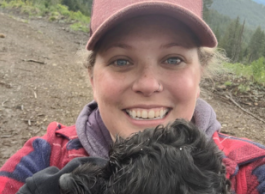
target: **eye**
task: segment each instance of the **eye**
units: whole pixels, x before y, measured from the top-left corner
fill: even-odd
[[[128,65],[130,65],[130,62],[128,60],[122,59],[118,59],[114,61],[110,64],[112,64],[116,66],[120,67]]]
[[[181,58],[177,57],[172,57],[167,59],[166,58],[165,63],[168,64],[177,65],[181,63],[183,60]]]

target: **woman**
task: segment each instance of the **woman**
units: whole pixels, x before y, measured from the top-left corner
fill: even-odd
[[[177,118],[182,118],[194,122],[209,138],[213,138],[217,145],[225,153],[224,162],[226,164],[227,176],[232,182],[232,190],[238,193],[265,193],[264,181],[265,169],[265,151],[263,146],[235,138],[225,136],[218,133],[220,125],[211,106],[198,98],[200,94],[200,83],[201,77],[212,55],[205,47],[213,48],[217,46],[217,41],[212,31],[201,18],[202,12],[202,0],[165,0],[161,1],[139,0],[114,0],[110,1],[94,0],[91,28],[87,49],[92,51],[89,57],[89,73],[95,101],[85,106],[78,118],[75,126],[67,127],[52,122],[48,127],[47,134],[42,137],[34,137],[27,142],[22,149],[9,159],[0,171],[0,193],[15,193],[25,182],[26,178],[49,166],[55,166],[61,169],[74,158],[85,156],[107,157],[109,146],[116,136],[129,137],[132,133],[161,124],[165,125]]]

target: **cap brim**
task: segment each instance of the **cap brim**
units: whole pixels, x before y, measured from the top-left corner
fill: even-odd
[[[88,40],[86,48],[89,50],[93,50],[94,46],[103,35],[112,28],[116,25],[131,18],[144,15],[157,14],[165,15],[172,17],[185,24],[192,31],[199,41],[199,45],[205,47],[210,47],[212,48],[217,46],[217,40],[214,34],[209,26],[199,17],[183,7],[168,3],[160,2],[145,2],[143,3],[139,3],[126,7],[118,12],[117,12],[111,16],[101,24]]]

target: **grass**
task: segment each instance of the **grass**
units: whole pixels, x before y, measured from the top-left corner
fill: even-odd
[[[245,93],[249,91],[250,91],[250,86],[246,84],[241,84],[238,86],[238,91],[239,89],[240,93]]]
[[[232,82],[231,81],[227,81],[223,84],[226,86],[231,86],[232,84]]]
[[[69,26],[71,30],[76,30],[80,31],[87,32],[89,31],[89,27],[90,17],[86,16],[79,11],[75,12],[69,10],[68,7],[60,4],[58,4],[47,6],[44,1],[39,1],[43,3],[39,3],[33,4],[33,2],[28,0],[24,1],[20,0],[11,0],[9,1],[5,0],[1,0],[0,5],[0,7],[7,9],[17,9],[22,13],[26,14],[30,17],[38,16],[47,17],[49,21],[64,21],[70,25],[71,26]]]
[[[89,30],[88,26],[84,26],[83,23],[75,23],[71,25],[70,24],[70,29],[75,31],[79,31],[88,32]]]
[[[248,79],[254,83],[265,85],[265,58],[261,57],[261,58],[257,60],[252,62],[250,65],[246,65],[239,63],[228,63],[224,64],[224,68],[229,72],[233,73],[240,77],[241,76],[242,76]],[[242,90],[246,90],[243,88],[242,86]]]
[[[75,12],[69,10],[68,7],[60,4],[51,5],[47,5],[44,0],[38,2],[40,3],[33,4],[33,2],[29,0],[0,0],[0,7],[7,9],[18,9],[21,13],[25,13],[31,17],[38,16],[47,17],[49,21],[64,21],[70,24],[69,28],[74,31],[79,31],[88,32],[89,30],[88,25],[89,27],[90,17],[86,16],[79,11]],[[238,76],[242,76],[250,80],[251,82],[260,84],[265,85],[265,59],[263,57],[253,62],[249,65],[245,65],[240,63],[225,63],[224,66],[225,70],[234,74]],[[242,92],[248,90],[248,87],[241,85]],[[229,80],[224,85],[229,86],[232,84]]]

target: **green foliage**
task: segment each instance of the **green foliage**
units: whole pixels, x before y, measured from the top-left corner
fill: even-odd
[[[71,12],[70,17],[72,20],[77,20],[84,23],[89,23],[90,22],[90,18],[86,16],[85,16],[79,11],[75,12]]]
[[[49,21],[52,21],[59,20],[61,17],[60,13],[56,11],[55,11],[51,13],[50,12]]]
[[[204,11],[207,11],[211,6],[213,2],[213,0],[203,0],[203,7]]]
[[[78,31],[89,32],[89,28],[88,25],[84,25],[83,23],[75,23],[71,25],[70,28],[71,29],[75,31]]]
[[[89,17],[84,15],[79,11],[76,12],[68,10],[68,7],[64,5],[58,4],[49,8],[50,12],[50,18],[54,18],[54,20],[62,19],[63,18],[67,20],[68,21],[78,21],[78,24],[76,26],[86,25],[90,22],[90,18]]]
[[[217,11],[213,10],[209,10],[210,17],[205,21],[210,25],[210,26],[213,30],[217,38],[219,43],[219,47],[225,50],[227,54],[227,58],[228,56],[233,62],[237,62],[242,61],[243,57],[243,52],[246,51],[246,44],[247,46],[250,38],[250,36],[248,35],[251,30],[247,29],[245,25],[240,23],[242,22],[241,21],[239,17],[234,20],[226,16],[221,15]]]
[[[0,1],[0,7],[4,8],[8,8],[8,4],[9,5],[6,1],[2,1],[1,3]]]
[[[240,17],[242,21],[243,20],[246,20],[246,24],[249,28],[256,29],[261,24],[261,28],[265,30],[265,24],[264,20],[265,16],[265,6],[256,3],[251,0],[213,0],[213,2],[211,8],[215,9],[216,10],[220,13],[224,15],[228,16],[233,19],[237,18],[235,17]]]
[[[240,63],[225,63],[224,66],[224,68],[228,70],[230,72],[234,73],[239,76],[243,76],[249,79],[250,79],[252,75],[252,71],[250,66],[247,66]]]
[[[262,57],[257,60],[252,62],[250,66],[252,67],[253,76],[254,80],[255,81],[259,83],[265,83],[265,58],[263,57]]]
[[[10,8],[19,9],[21,13],[24,13],[29,15],[29,16],[33,15],[37,15],[39,13],[39,9],[34,7],[33,4],[33,2],[28,0],[24,1],[20,0],[12,0],[8,1],[2,1],[0,4],[0,5],[3,9],[4,8],[12,9]]]
[[[84,14],[88,16],[90,16],[91,12],[92,2],[92,0],[62,0],[61,3],[69,7],[69,10],[74,11],[79,11]]]
[[[203,0],[203,10],[204,10],[203,14],[203,18],[206,20],[210,18],[210,14],[209,9],[211,6],[213,2],[213,0]]]
[[[68,17],[71,15],[71,12],[69,11],[67,6],[59,4],[58,4],[54,7],[56,11],[57,11],[62,15]]]
[[[236,63],[232,64],[233,63],[228,63],[224,64],[224,67],[229,71],[236,74],[236,75],[245,77],[253,82],[265,85],[265,58],[263,57],[262,57],[255,61],[254,61],[249,65],[245,65],[240,63]],[[242,85],[242,91],[244,87]]]
[[[226,50],[227,56],[228,57],[234,61],[235,50],[237,49],[237,44],[240,34],[242,27],[240,24],[239,16],[238,18],[234,20],[229,24],[223,37],[222,36],[222,40],[220,37],[220,47]]]
[[[234,63],[238,62],[248,64],[260,58],[261,57],[265,57],[265,34],[263,29],[265,29],[265,25],[264,21],[265,15],[265,6],[261,6],[250,0],[212,0],[212,4],[209,0],[204,0],[204,8],[208,14],[204,13],[206,22],[208,23],[215,33],[219,43],[219,47],[225,50],[228,58],[230,58]],[[261,25],[260,28],[256,26]],[[207,4],[212,7],[206,6]]]
[[[250,91],[250,86],[245,84],[241,84],[238,86],[238,91],[239,89],[240,93],[245,93],[249,91]]]
[[[26,3],[20,0],[14,1],[7,1],[5,0],[1,2],[1,7],[6,8],[20,8],[25,5],[26,5]]]
[[[231,86],[232,84],[232,82],[231,81],[227,81],[223,84],[226,86]]]
[[[39,15],[40,14],[40,10],[32,6],[22,6],[21,8],[21,12],[29,15],[30,16],[35,15]]]
[[[262,31],[260,27],[258,27],[251,38],[251,40],[248,46],[249,51],[248,54],[248,61],[250,62],[254,60],[256,60],[263,56],[265,57],[264,53],[265,35],[264,31]]]
[[[59,4],[57,3],[61,0],[9,0],[5,0],[1,2],[0,6],[4,8],[14,8],[18,9],[22,12],[27,14],[30,16],[38,16],[40,15],[45,17],[47,16],[49,21],[64,20],[73,24],[69,27],[73,30],[80,30],[85,32],[89,31],[88,27],[89,25],[90,19],[91,18],[81,13],[83,12],[79,11],[76,11],[76,12],[69,10],[67,6]]]

